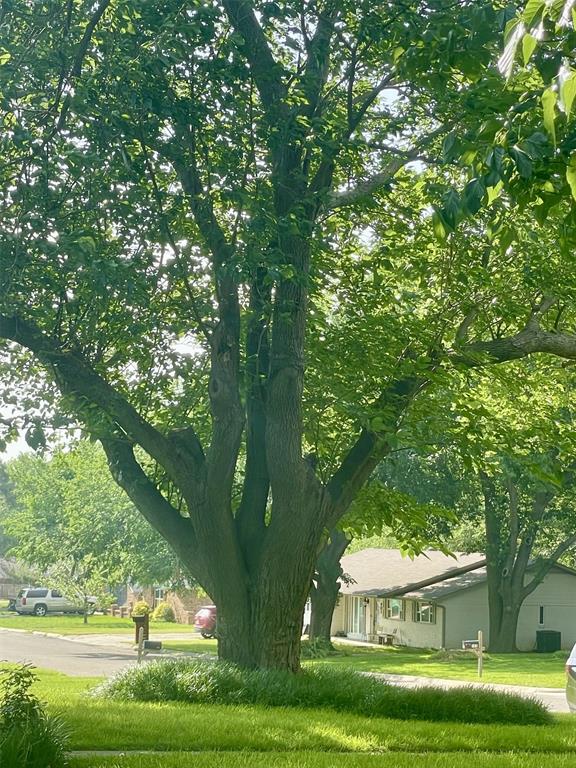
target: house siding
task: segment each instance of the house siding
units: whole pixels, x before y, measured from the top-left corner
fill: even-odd
[[[462,640],[473,640],[477,638],[478,631],[482,630],[484,638],[488,641],[489,620],[487,587],[485,583],[453,594],[444,598],[443,603],[446,619],[444,644],[446,648],[462,648]]]
[[[561,631],[562,648],[570,650],[576,642],[576,576],[558,571],[552,571],[545,579],[524,602],[520,613],[517,637],[518,650],[534,650],[536,641],[536,631],[545,629]],[[539,625],[539,606],[544,606],[544,625]]]
[[[560,631],[562,648],[570,650],[576,642],[576,576],[558,571],[552,571],[524,602],[520,611],[516,641],[519,651],[534,651],[536,644],[536,632],[543,629]],[[443,603],[446,608],[446,633],[445,642],[447,648],[460,648],[462,640],[474,639],[477,635],[478,630],[482,630],[487,642],[489,638],[488,592],[486,583],[444,598]],[[544,625],[539,625],[539,607],[544,606]]]
[[[444,619],[442,606],[437,606],[435,623],[427,624],[414,621],[413,607],[416,601],[404,600],[404,620],[386,618],[384,611],[379,609],[380,599],[374,598],[367,598],[364,607],[364,620],[360,626],[353,627],[354,601],[360,601],[364,602],[364,598],[345,595],[341,599],[333,618],[332,629],[332,634],[343,633],[351,639],[366,641],[378,642],[379,635],[393,635],[395,644],[417,647],[442,648],[443,623]]]
[[[358,631],[352,631],[353,600],[365,602],[363,597],[343,595],[333,619],[332,633],[344,633],[352,639],[377,642],[379,633],[394,635],[396,644],[413,647],[434,648],[461,648],[462,641],[476,639],[478,630],[482,630],[487,645],[489,638],[488,586],[484,583],[448,595],[437,602],[436,621],[433,625],[413,621],[413,610],[414,600],[405,599],[404,621],[386,618],[384,612],[378,609],[379,599],[371,597],[366,599],[364,610],[364,622]],[[520,651],[534,651],[536,643],[536,632],[543,629],[560,631],[562,649],[570,649],[576,642],[576,575],[558,570],[551,572],[525,601],[520,612],[517,636],[517,646]],[[539,624],[540,606],[544,606],[544,624]]]

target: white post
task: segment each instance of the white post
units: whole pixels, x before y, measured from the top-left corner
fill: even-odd
[[[482,630],[478,630],[478,677],[481,678],[483,670],[483,634]]]
[[[144,628],[140,627],[138,631],[138,663],[140,663],[142,659],[143,654],[144,638]]]

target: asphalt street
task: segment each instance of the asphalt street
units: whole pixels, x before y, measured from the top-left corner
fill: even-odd
[[[109,644],[98,645],[98,637],[92,636],[89,642],[31,633],[0,629],[0,661],[19,662],[29,662],[39,667],[55,670],[74,676],[110,676],[125,667],[136,663],[136,652],[131,648],[126,646],[127,638],[117,637],[115,646],[111,644],[111,639],[106,638]],[[506,690],[524,696],[539,699],[553,712],[568,712],[564,691],[559,689],[504,685],[491,685],[496,690]],[[402,675],[374,675],[390,683],[407,687],[430,686],[449,688],[465,685],[479,686],[482,684],[453,680],[443,680]],[[151,660],[160,656],[150,653],[145,660]]]
[[[12,662],[29,662],[38,667],[59,671],[71,676],[109,676],[130,664],[136,663],[136,654],[133,650],[105,647],[31,633],[9,631],[0,629],[0,660]]]

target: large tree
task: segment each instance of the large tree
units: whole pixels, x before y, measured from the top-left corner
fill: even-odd
[[[460,133],[516,103],[518,92],[504,90],[491,66],[508,13],[477,2],[435,1],[379,4],[370,1],[164,0],[41,1],[16,0],[0,10],[0,81],[3,129],[0,252],[0,338],[4,338],[4,399],[16,401],[13,421],[27,424],[30,442],[43,441],[42,425],[51,409],[70,415],[103,444],[113,476],[219,606],[219,655],[244,665],[298,669],[302,613],[322,536],[339,521],[386,452],[406,408],[445,367],[517,360],[538,352],[576,358],[576,339],[569,334],[572,312],[561,263],[526,240],[511,261],[501,219],[509,215],[504,198],[488,240],[482,223],[454,233],[457,220],[491,201],[493,177],[478,179],[472,162],[463,197],[443,196],[444,180],[401,168],[414,159],[432,165],[453,162],[454,124]],[[511,147],[504,167],[508,179],[522,173],[522,157]],[[548,310],[558,294],[570,306],[554,328]],[[550,286],[560,293],[542,299]]]
[[[439,401],[435,410],[444,426],[434,426],[428,434],[428,440],[441,433],[443,439],[423,457],[413,453],[403,460],[410,467],[393,471],[388,479],[420,499],[431,500],[448,505],[456,511],[458,522],[453,533],[460,547],[486,552],[489,614],[489,648],[495,652],[515,652],[518,620],[523,601],[539,586],[554,564],[576,549],[575,482],[574,381],[570,369],[551,371],[547,364],[531,361],[519,379],[503,369],[488,379],[482,371],[464,376],[458,388],[454,381],[450,392],[435,391]],[[416,420],[416,428],[423,439],[422,421]]]

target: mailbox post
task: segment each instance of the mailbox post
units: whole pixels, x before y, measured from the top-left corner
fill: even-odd
[[[141,638],[144,640],[149,640],[149,617],[148,613],[140,616],[132,616],[132,619],[135,625],[135,643],[138,644]],[[142,634],[140,631],[142,628]]]

